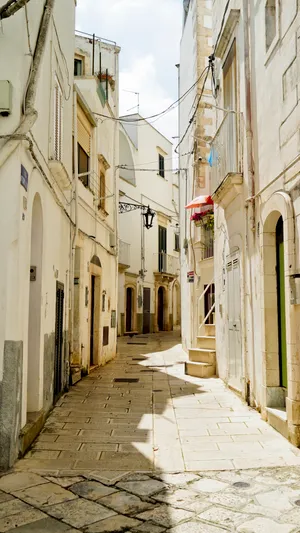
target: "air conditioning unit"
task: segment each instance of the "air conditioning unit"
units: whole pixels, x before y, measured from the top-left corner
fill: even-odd
[[[109,238],[109,243],[111,248],[115,248],[116,246],[116,237],[115,233],[110,233]]]
[[[7,80],[0,80],[0,115],[4,117],[5,117],[9,116],[12,112],[12,84]]]

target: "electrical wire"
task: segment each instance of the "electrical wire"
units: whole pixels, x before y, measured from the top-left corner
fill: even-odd
[[[211,69],[211,61],[204,71],[205,72],[206,70],[206,75],[203,84],[198,100],[195,110],[182,137],[174,150],[176,154],[179,154],[177,150],[183,141],[187,134],[193,122],[198,110],[204,91],[209,72]]]
[[[203,71],[199,77],[194,83],[182,96],[161,112],[147,117],[139,118],[132,120],[124,118],[111,117],[97,112],[93,112],[96,116],[100,116],[105,118],[114,120],[122,123],[129,124],[145,121],[156,118],[159,118],[163,116],[168,112],[176,108],[173,106],[178,106],[190,93],[194,89],[201,79],[204,74],[209,67],[206,67]]]
[[[160,169],[152,169],[146,168],[142,169],[133,167],[129,167],[120,165],[116,167],[122,170],[133,170],[139,172],[154,172],[159,173],[160,171]],[[178,168],[176,169],[165,169],[164,172],[170,172],[174,173],[176,172],[185,170],[186,169]]]

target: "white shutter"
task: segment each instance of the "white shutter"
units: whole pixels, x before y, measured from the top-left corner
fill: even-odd
[[[60,85],[56,78],[54,89],[54,141],[53,145],[54,159],[61,161],[62,157],[62,133],[63,111],[63,105],[62,93]]]

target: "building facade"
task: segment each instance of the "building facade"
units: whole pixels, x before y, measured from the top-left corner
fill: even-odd
[[[105,364],[116,355],[117,321],[118,266],[117,259],[117,191],[119,148],[118,117],[119,113],[119,56],[120,48],[115,43],[97,37],[76,32],[75,43],[75,61],[74,65],[75,83],[76,120],[74,124],[74,147],[76,164],[77,194],[77,226],[73,246],[75,261],[74,278],[73,312],[72,317],[74,328],[71,351],[72,382],[78,380],[82,373],[88,373],[91,367]]]
[[[120,128],[120,162],[119,195],[120,208],[119,221],[119,287],[118,334],[122,335],[132,333],[149,333],[172,330],[180,325],[179,245],[178,216],[178,175],[172,171],[172,144],[148,122],[138,114],[122,117]],[[154,214],[152,229],[146,229],[143,213],[147,210],[141,207],[149,207]]]
[[[215,79],[216,131],[212,144],[212,167],[211,176],[213,197],[215,204],[215,255],[219,258],[215,263],[217,360],[219,375],[252,405],[259,409],[265,419],[296,445],[300,445],[300,348],[299,325],[300,314],[299,283],[300,279],[299,244],[299,194],[300,104],[299,100],[300,82],[300,17],[299,2],[286,0],[266,0],[254,3],[240,0],[232,0],[224,6],[224,2],[216,0],[213,6],[213,38],[215,57]]]
[[[206,340],[199,337],[206,337],[206,326],[213,325],[214,317],[212,309],[214,294],[213,206],[198,207],[194,209],[188,209],[184,207],[196,197],[209,195],[211,191],[209,165],[210,142],[213,134],[211,76],[209,70],[209,57],[212,52],[212,19],[211,2],[204,0],[183,1],[183,27],[180,50],[179,81],[179,95],[182,99],[179,106],[179,141],[178,148],[180,172],[180,224],[182,319],[182,338],[183,346],[193,357],[193,362],[186,367],[187,372],[194,375],[202,375],[203,370],[215,373],[215,356],[213,351],[209,356],[213,366],[205,367],[202,362],[207,363]]]
[[[0,9],[1,26],[0,135],[0,239],[1,247],[0,288],[0,469],[11,467],[19,453],[27,448],[43,425],[47,413],[68,383],[69,366],[70,246],[70,234],[73,230],[71,207],[72,189],[72,137],[74,30],[75,8],[74,0],[62,2],[30,0],[27,6],[15,11]]]

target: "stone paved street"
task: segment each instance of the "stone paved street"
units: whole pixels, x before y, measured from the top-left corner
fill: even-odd
[[[106,367],[97,369],[71,389],[57,404],[40,436],[24,459],[18,462],[12,472],[0,478],[0,532],[13,531],[21,533],[52,533],[82,531],[93,533],[102,532],[161,533],[165,531],[176,533],[215,533],[223,531],[289,533],[300,532],[300,453],[260,418],[259,414],[249,408],[218,379],[201,380],[183,375],[183,363],[186,358],[176,334],[166,334],[123,340],[119,343],[120,356]]]

